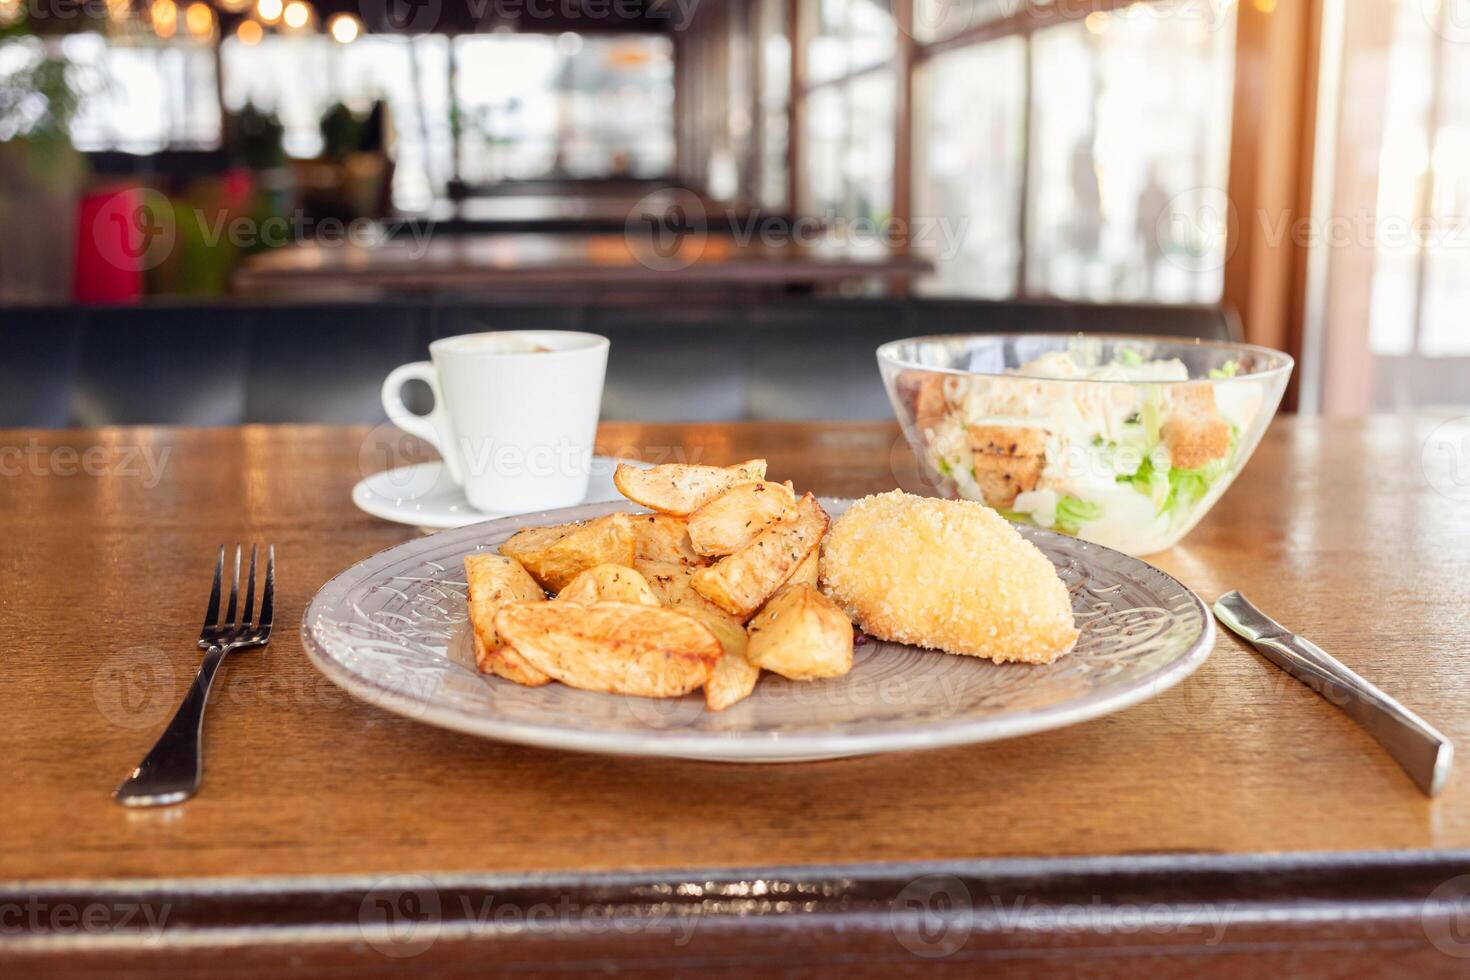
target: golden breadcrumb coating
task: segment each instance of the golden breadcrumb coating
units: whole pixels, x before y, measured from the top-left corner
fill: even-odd
[[[1077,638],[1068,592],[1049,560],[998,514],[978,503],[917,497],[898,490],[858,500],[834,522],[824,543],[820,567],[822,587],[868,633],[878,638],[1004,662],[1048,663],[1072,648]]]

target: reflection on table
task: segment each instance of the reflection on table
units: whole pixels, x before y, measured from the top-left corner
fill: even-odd
[[[361,299],[428,292],[483,293],[505,296],[614,299],[629,296],[660,298],[680,292],[716,290],[755,295],[862,288],[882,292],[931,270],[930,264],[881,243],[835,243],[824,240],[796,241],[784,236],[755,234],[746,239],[685,227],[670,230],[656,224],[628,233],[439,235],[430,225],[410,226],[397,235],[372,241],[306,242],[252,257],[235,277],[235,292],[254,297]]]

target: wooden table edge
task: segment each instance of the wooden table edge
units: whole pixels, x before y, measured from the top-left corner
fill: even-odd
[[[1452,961],[1470,952],[1452,926],[1470,890],[1470,849],[1270,854],[1160,854],[584,874],[507,874],[445,873],[38,882],[0,881],[0,967],[25,971],[45,965],[83,976],[208,962],[225,950],[253,968],[346,966],[356,975],[414,958],[415,967],[454,972],[457,967],[562,961],[662,968],[697,960],[750,967],[834,963],[860,953],[864,970],[936,958],[951,966],[1059,954],[1065,957],[1254,954],[1301,946],[1398,956],[1414,950]],[[91,906],[130,921],[92,930],[78,925]],[[71,909],[77,922],[55,922],[56,909]],[[15,928],[34,909],[40,928]],[[793,934],[800,934],[800,949],[786,948]]]

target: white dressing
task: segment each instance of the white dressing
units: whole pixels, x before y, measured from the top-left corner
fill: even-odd
[[[1033,489],[1019,493],[1006,511],[1012,518],[1022,518],[1138,555],[1166,548],[1183,524],[1189,523],[1218,496],[1237,447],[1216,465],[1195,471],[1174,470],[1160,432],[1174,406],[1173,386],[1190,380],[1187,366],[1179,359],[1149,361],[1119,360],[1087,367],[1068,351],[1052,351],[1004,375],[978,375],[954,381],[946,391],[954,410],[934,424],[928,444],[929,462],[953,481],[961,497],[980,500],[983,494],[973,472],[975,457],[968,438],[969,427],[986,426],[1007,429],[1041,429],[1045,434],[1044,464]],[[1213,386],[1216,407],[1237,433],[1249,430],[1263,397],[1257,385],[1222,383]]]

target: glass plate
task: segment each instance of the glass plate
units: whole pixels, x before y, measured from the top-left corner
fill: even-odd
[[[841,678],[796,683],[765,672],[752,697],[720,713],[705,711],[702,693],[660,700],[575,690],[555,683],[529,689],[476,671],[471,653],[462,558],[473,551],[492,549],[520,528],[582,520],[617,511],[644,512],[634,504],[623,502],[593,504],[490,521],[417,539],[376,554],[333,578],[316,594],[303,617],[302,634],[307,655],[326,676],[357,698],[422,722],[498,740],[578,751],[736,762],[783,762],[928,748],[1008,738],[1078,723],[1130,706],[1165,691],[1199,667],[1213,646],[1214,626],[1203,602],[1177,580],[1142,561],[1078,539],[1034,528],[1020,528],[1056,565],[1069,590],[1081,635],[1074,651],[1047,666],[1004,664],[871,640],[856,648],[852,672]],[[851,502],[823,497],[821,503],[835,519]]]

